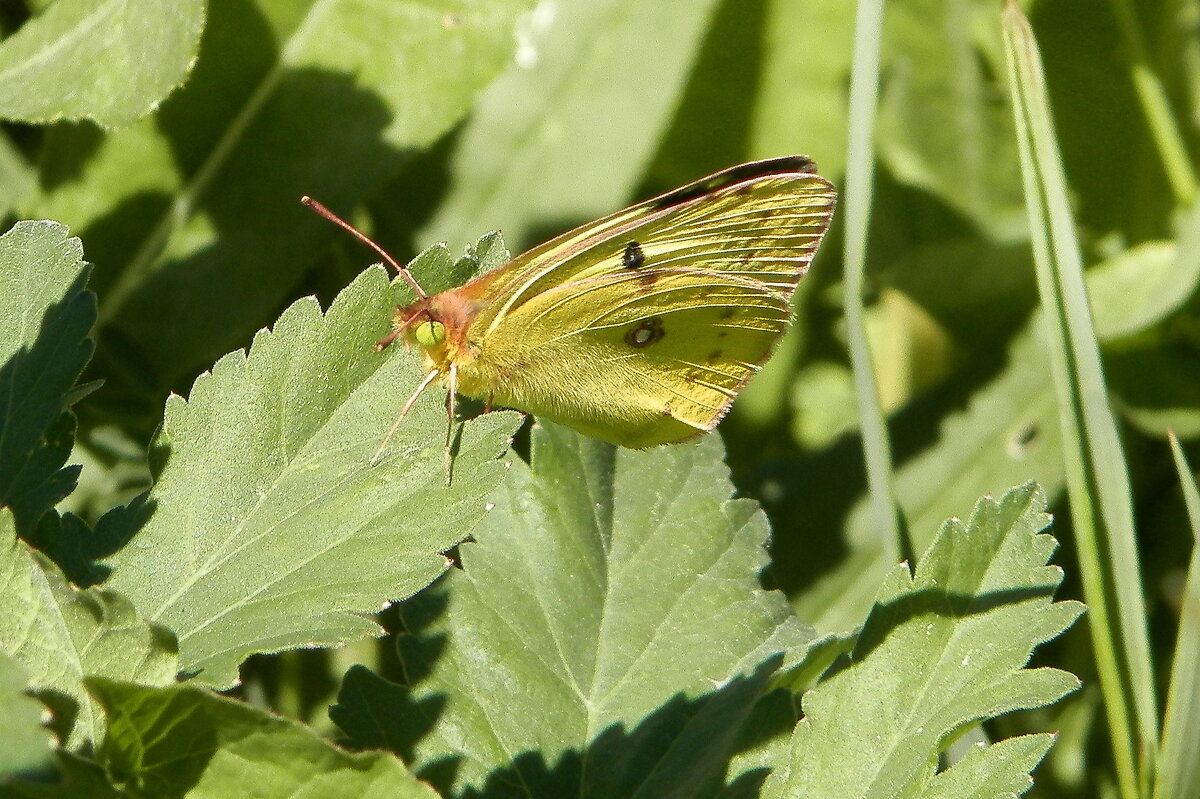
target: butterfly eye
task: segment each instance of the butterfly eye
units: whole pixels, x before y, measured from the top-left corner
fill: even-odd
[[[443,343],[446,338],[445,326],[442,322],[434,320],[429,320],[416,326],[414,333],[414,337],[419,345],[426,347],[434,347]]]

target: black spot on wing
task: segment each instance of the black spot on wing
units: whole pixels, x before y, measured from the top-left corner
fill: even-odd
[[[629,346],[635,349],[641,349],[649,346],[661,340],[666,334],[660,317],[650,317],[640,321],[627,332],[624,339]]]
[[[630,241],[626,246],[622,258],[622,264],[626,269],[636,270],[641,268],[645,263],[645,257],[640,245],[637,241]]]
[[[668,208],[707,195],[724,187],[744,181],[778,174],[800,172],[816,174],[816,164],[805,156],[786,156],[782,157],[751,162],[731,167],[662,195],[650,202],[650,208],[657,210]]]

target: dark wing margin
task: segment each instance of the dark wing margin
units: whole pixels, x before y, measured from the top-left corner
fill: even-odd
[[[803,173],[816,174],[817,168],[816,163],[806,156],[794,155],[749,162],[726,169],[666,193],[646,202],[647,207],[654,210],[663,210],[712,193],[728,186],[757,178],[777,175],[783,173]]]

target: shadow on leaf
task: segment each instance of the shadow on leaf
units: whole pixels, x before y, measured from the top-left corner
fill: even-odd
[[[454,741],[465,740],[463,708],[452,706],[456,700],[441,692],[417,697],[409,686],[389,683],[360,666],[349,671],[330,717],[349,735],[349,745],[359,749],[380,748],[395,752],[444,795],[464,799],[494,799],[579,796],[611,797],[721,794],[754,797],[767,775],[766,768],[746,768],[728,787],[723,784],[734,754],[789,735],[796,721],[790,694],[784,690],[764,694],[768,680],[779,668],[783,656],[775,655],[762,662],[751,674],[739,676],[700,696],[674,695],[631,728],[621,721],[605,727],[580,745],[557,746],[552,750],[532,749],[527,742],[499,740],[495,729],[478,737],[481,749],[456,751]],[[529,741],[554,739],[559,731],[532,728],[521,732]],[[505,748],[518,753],[497,762],[482,762]],[[475,708],[467,713],[476,723],[487,725]],[[514,693],[510,701],[520,704],[522,696]],[[434,640],[427,645],[437,648],[445,643]],[[469,697],[456,701],[471,704]]]

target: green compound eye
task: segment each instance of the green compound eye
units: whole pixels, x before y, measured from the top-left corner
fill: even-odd
[[[418,344],[424,347],[434,347],[439,345],[445,341],[446,337],[445,325],[441,322],[433,320],[420,323],[415,330],[414,336]]]

